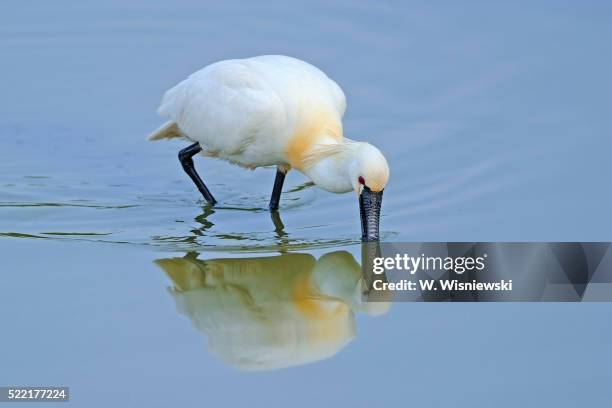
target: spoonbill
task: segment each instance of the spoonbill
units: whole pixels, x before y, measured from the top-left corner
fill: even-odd
[[[310,64],[292,57],[276,55],[267,55],[250,58],[225,60],[211,64],[196,72],[166,92],[157,113],[170,119],[151,134],[149,140],[184,138],[194,143],[179,151],[178,156],[184,170],[209,204],[216,204],[215,199],[195,169],[192,157],[197,154],[222,159],[249,169],[265,166],[278,166],[269,205],[270,211],[277,211],[285,176],[291,168],[306,174],[316,186],[333,193],[355,192],[359,199],[362,235],[363,241],[375,241],[379,239],[379,222],[383,191],[389,178],[389,169],[386,159],[378,149],[369,143],[353,141],[343,136],[342,118],[346,108],[346,98],[340,87],[322,71]]]
[[[391,306],[392,291],[376,291],[364,297],[364,286],[368,284],[359,264],[348,251],[332,251],[317,258],[309,253],[282,253],[276,256],[262,257],[199,259],[192,253],[182,258],[167,258],[154,261],[173,282],[169,291],[175,301],[178,311],[190,319],[194,327],[206,337],[209,350],[231,366],[244,370],[270,370],[310,363],[332,357],[356,336],[356,314],[378,316],[387,313]]]

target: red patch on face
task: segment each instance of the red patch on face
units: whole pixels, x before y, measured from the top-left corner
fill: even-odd
[[[361,185],[365,185],[365,180],[363,176],[359,176],[358,180]]]

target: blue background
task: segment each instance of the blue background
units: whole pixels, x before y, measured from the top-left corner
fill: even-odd
[[[605,1],[431,2],[293,2],[117,1],[4,1],[0,7],[0,280],[0,385],[69,385],[74,407],[126,406],[389,406],[542,407],[609,406],[610,400],[612,323],[608,304],[394,304],[384,317],[358,317],[358,337],[331,359],[304,366],[263,373],[243,373],[227,366],[206,351],[205,340],[177,310],[166,289],[170,282],[152,261],[198,250],[203,258],[240,255],[242,249],[277,252],[278,239],[265,210],[274,170],[247,172],[220,162],[201,161],[214,193],[227,205],[207,215],[175,159],[180,143],[145,144],[144,137],[162,121],[154,112],[163,92],[193,71],[216,60],[266,54],[288,54],[314,63],[339,82],[349,98],[344,134],[375,143],[388,157],[392,172],[383,207],[382,232],[387,241],[611,241],[612,107],[612,5]],[[283,217],[291,249],[320,255],[340,246],[355,254],[359,228],[354,197],[328,195],[308,188],[286,194]],[[298,174],[289,174],[289,189],[305,181]]]

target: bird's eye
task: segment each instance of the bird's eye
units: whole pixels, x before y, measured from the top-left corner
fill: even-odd
[[[363,176],[359,176],[358,180],[361,185],[365,185],[365,180]]]

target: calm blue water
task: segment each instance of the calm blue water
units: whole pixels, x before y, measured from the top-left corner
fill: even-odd
[[[473,2],[469,4],[418,2],[307,2],[210,3],[198,1],[20,2],[9,0],[0,5],[0,256],[0,322],[0,385],[70,385],[73,406],[244,406],[414,405],[419,406],[601,406],[610,401],[610,306],[606,304],[529,304],[501,305],[394,304],[383,310],[370,310],[354,300],[355,264],[359,259],[357,206],[353,195],[335,196],[310,187],[299,174],[289,174],[281,207],[282,229],[265,212],[275,170],[247,171],[202,158],[196,164],[221,204],[213,210],[204,206],[175,159],[181,142],[146,143],[144,137],[162,122],[154,113],[163,92],[193,71],[216,60],[265,54],[288,54],[318,65],[342,86],[349,100],[344,132],[351,138],[372,141],[387,155],[392,172],[383,207],[382,231],[385,239],[400,241],[612,241],[611,149],[612,63],[609,40],[612,36],[612,6],[606,2]],[[314,304],[297,302],[291,289],[305,278],[322,297]],[[262,368],[284,365],[288,368],[258,372],[242,371],[255,357]],[[214,291],[205,291],[204,275],[214,277]],[[310,320],[298,320],[295,308],[310,313]],[[207,262],[170,261],[178,256]]]

